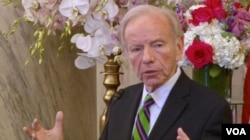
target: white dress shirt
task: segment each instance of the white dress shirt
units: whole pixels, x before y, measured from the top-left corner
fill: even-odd
[[[151,94],[151,95],[155,102],[154,104],[150,106],[149,111],[150,109],[150,129],[148,135],[149,135],[163,107],[165,102],[167,99],[172,88],[176,82],[179,77],[181,73],[180,69],[178,66],[176,73],[166,82],[160,87],[153,92],[152,93],[148,93],[148,90],[147,92],[146,88],[144,84],[143,90],[142,99],[141,97],[140,105],[139,105],[137,113],[138,114],[139,109],[143,106],[143,102],[147,94]],[[137,116],[136,114],[136,118]],[[135,125],[135,122],[134,123]]]

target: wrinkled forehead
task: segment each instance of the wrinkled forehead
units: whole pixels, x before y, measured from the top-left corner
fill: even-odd
[[[132,10],[127,12],[126,14],[123,18],[121,22],[119,32],[119,36],[121,43],[122,46],[121,46],[123,50],[126,50],[126,43],[124,39],[125,31],[127,27],[127,26],[136,21],[141,19],[143,16],[147,16],[151,18],[151,20],[155,20],[159,22],[166,22],[164,23],[168,25],[166,26],[170,26],[171,31],[174,35],[175,33],[175,27],[174,22],[176,21],[170,21],[174,19],[174,17],[170,17],[168,16],[172,16],[172,12],[169,10],[165,8],[163,9],[158,9],[160,8],[155,9],[154,7],[143,6],[143,7],[132,9]],[[141,23],[141,26],[145,26],[145,23]]]

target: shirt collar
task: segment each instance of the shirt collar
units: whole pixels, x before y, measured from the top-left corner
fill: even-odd
[[[167,81],[161,86],[154,91],[155,92],[150,93],[156,104],[159,108],[162,108],[169,95],[170,92],[173,87],[178,79],[181,73],[181,71],[179,67],[178,66],[176,73]],[[143,88],[143,91],[142,102],[148,93],[148,91],[146,89],[145,84]]]

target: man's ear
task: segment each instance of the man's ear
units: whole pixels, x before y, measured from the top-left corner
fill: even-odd
[[[131,60],[130,62],[129,56],[128,49],[124,47],[122,49],[122,54],[123,58],[125,58],[124,62],[123,63],[125,64],[122,64],[126,66],[130,65],[131,67]]]
[[[176,56],[176,60],[179,61],[182,57],[184,49],[184,36],[179,36],[181,37],[177,37],[176,42],[176,53],[177,51]]]

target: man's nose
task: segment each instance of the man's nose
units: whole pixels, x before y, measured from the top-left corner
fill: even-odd
[[[143,63],[150,63],[154,61],[154,51],[152,47],[150,46],[146,46],[144,47],[143,58]]]

